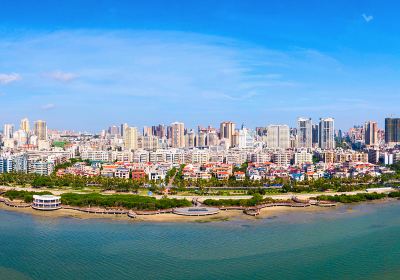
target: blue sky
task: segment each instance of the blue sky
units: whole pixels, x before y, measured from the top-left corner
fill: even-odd
[[[398,116],[400,96],[400,43],[398,13],[400,4],[393,1],[343,1],[74,1],[15,1],[1,0],[0,23],[0,123],[11,122],[18,124],[20,118],[45,119],[51,128],[97,131],[111,124],[125,122],[138,126],[184,121],[190,128],[199,125],[218,125],[219,121],[230,120],[252,127],[284,122],[294,127],[297,116],[309,116],[316,120],[320,117],[331,116],[337,120],[337,126],[344,129],[371,119],[382,124],[385,117],[393,114]]]

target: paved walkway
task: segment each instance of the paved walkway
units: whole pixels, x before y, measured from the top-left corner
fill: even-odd
[[[307,199],[321,195],[335,195],[346,194],[350,195],[360,193],[368,193],[365,191],[360,191],[344,192],[331,192],[309,193],[292,193],[278,194],[264,195],[264,198],[270,197],[270,198],[283,200],[290,199],[294,196],[300,199]],[[207,199],[213,199],[217,200],[224,199],[248,199],[252,197],[251,195],[246,195],[224,196],[210,196],[188,195],[169,195],[168,198],[186,199],[192,202],[195,197],[201,202]],[[50,191],[55,195],[59,195],[70,192],[86,194],[86,192],[83,192],[69,189],[65,190],[61,190],[44,188],[20,187],[0,186],[0,189],[8,190],[29,191],[37,192],[46,191]],[[386,188],[381,190],[376,190],[377,193],[383,193],[388,192]],[[155,195],[156,199],[160,199],[164,196],[160,195]],[[113,194],[116,192],[110,192],[107,194]]]

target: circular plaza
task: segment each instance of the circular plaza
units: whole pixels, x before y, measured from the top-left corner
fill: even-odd
[[[189,216],[205,216],[218,214],[220,210],[218,208],[206,207],[187,207],[185,208],[177,208],[173,210],[173,213],[178,215]]]

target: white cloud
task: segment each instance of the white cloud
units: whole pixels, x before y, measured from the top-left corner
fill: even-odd
[[[0,73],[0,84],[8,84],[16,81],[21,80],[21,76],[19,74],[15,73],[8,74],[2,73]]]
[[[55,108],[55,104],[51,103],[47,104],[46,104],[41,107],[43,110],[50,110]]]
[[[73,80],[77,78],[79,76],[73,73],[66,72],[60,71],[55,71],[53,72],[47,73],[46,76],[55,80],[63,82],[68,82]]]
[[[168,119],[168,115],[180,114],[186,118],[229,118],[229,112],[234,113],[244,110],[260,115],[264,109],[273,106],[280,100],[296,100],[301,97],[310,97],[310,91],[321,80],[337,81],[341,63],[330,56],[315,50],[294,48],[282,51],[273,50],[263,47],[223,38],[189,33],[133,31],[120,32],[98,31],[65,31],[21,37],[14,41],[6,41],[0,38],[0,59],[7,67],[24,64],[24,79],[23,88],[16,91],[15,98],[20,98],[20,103],[33,104],[29,98],[34,97],[35,106],[44,110],[54,109],[54,104],[43,104],[57,101],[57,105],[64,104],[60,110],[74,109],[74,118],[81,117],[89,112],[100,118],[107,118],[102,114],[106,110],[112,114],[108,118],[121,117],[132,118],[144,116],[150,119],[147,107]],[[108,108],[119,108],[112,113]],[[4,48],[1,44],[7,44],[9,48]],[[45,78],[38,79],[38,74]],[[131,110],[132,106],[139,109]]]
[[[373,20],[375,18],[371,15],[367,16],[365,13],[363,14],[362,15],[362,16],[367,23]]]
[[[35,80],[34,87],[40,89],[41,93],[57,91],[61,94],[103,96],[107,98],[118,95],[145,97],[155,97],[183,99],[204,97],[204,92],[217,92],[228,99],[250,99],[260,95],[275,94],[275,90],[280,90],[297,87],[303,83],[298,81],[293,74],[298,71],[307,72],[313,71],[318,73],[331,69],[334,60],[315,51],[300,49],[283,52],[268,49],[225,38],[188,33],[170,32],[115,32],[65,31],[24,39],[14,45],[16,53],[8,53],[8,57],[14,57],[24,61],[32,79],[38,64],[46,77],[67,83],[77,78],[77,74],[59,70],[51,72],[47,69],[77,69],[80,79],[66,87]],[[21,52],[26,57],[21,57]]]

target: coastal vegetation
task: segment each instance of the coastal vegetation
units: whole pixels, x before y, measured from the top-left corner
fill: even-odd
[[[221,199],[217,200],[213,199],[207,199],[202,203],[208,206],[256,206],[266,201],[263,198],[260,194],[255,194],[252,198],[248,199]]]
[[[395,191],[397,192],[392,192],[388,194],[388,197],[393,198],[400,198],[400,191]]]
[[[118,207],[127,209],[144,210],[152,210],[167,209],[181,207],[190,207],[192,203],[185,199],[167,198],[156,199],[155,197],[142,196],[138,195],[119,194],[105,195],[97,193],[83,194],[74,193],[73,192],[61,194],[61,198],[62,204],[66,205],[82,207],[93,207],[93,206],[109,208],[110,207]],[[400,198],[400,191],[395,191],[388,194],[380,193],[367,193],[332,195],[320,195],[311,199],[323,201],[328,201],[344,203],[351,203],[376,200],[387,198]],[[265,198],[258,193],[255,193],[252,198],[246,199],[208,199],[204,200],[203,204],[209,206],[221,207],[238,206],[248,207],[255,206],[268,202],[275,202],[279,201],[269,197]],[[27,203],[32,202],[34,194],[39,195],[53,194],[48,191],[35,192],[31,191],[25,191],[9,190],[2,194],[10,200],[22,200]]]
[[[51,195],[52,193],[48,191],[36,192],[23,191],[9,190],[4,193],[3,196],[8,198],[11,200],[15,200],[15,199],[19,200],[23,200],[24,202],[29,203],[33,201],[33,195]]]
[[[330,201],[344,203],[350,203],[366,201],[382,199],[387,197],[389,195],[387,195],[383,193],[378,193],[374,192],[376,193],[360,193],[352,195],[343,194],[339,195],[329,196],[330,195],[325,195],[317,196],[316,198],[317,200]]]
[[[171,199],[167,198],[157,199],[153,197],[148,197],[136,195],[115,194],[113,195],[103,195],[95,193],[89,194],[63,193],[61,197],[62,204],[81,207],[85,206],[114,207],[119,207],[128,209],[145,210],[153,210],[166,209],[180,207],[186,207],[191,206],[191,202],[185,199]]]
[[[50,188],[63,188],[82,189],[89,186],[93,186],[102,191],[111,190],[122,192],[137,191],[139,187],[143,186],[143,183],[139,181],[135,181],[121,178],[113,178],[98,176],[92,177],[88,177],[71,175],[57,176],[53,174],[48,176],[28,173],[29,174],[21,173],[2,173],[0,176],[0,185],[11,186],[31,186],[37,188],[43,187]],[[150,182],[150,185],[155,184],[154,182]]]

